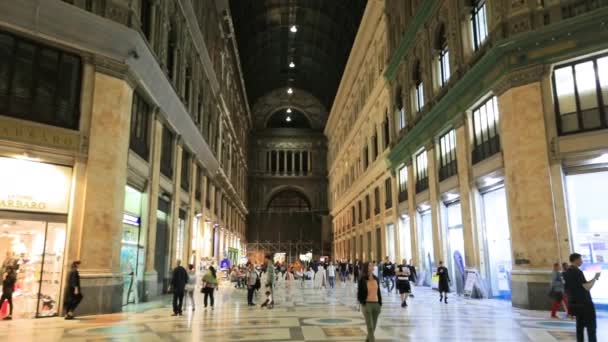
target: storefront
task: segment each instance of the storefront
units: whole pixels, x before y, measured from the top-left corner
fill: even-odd
[[[29,160],[0,157],[0,254],[4,257],[2,266],[11,265],[18,270],[13,300],[15,308],[12,316],[22,318],[57,316],[59,310],[61,295],[66,238],[66,227],[72,184],[72,168]]]
[[[412,257],[410,227],[410,220],[408,215],[402,214],[399,219],[398,226],[399,234],[399,238],[400,254],[401,258],[406,260],[408,263]],[[397,260],[398,264],[402,262],[402,260]]]
[[[393,262],[399,262],[396,260],[395,247],[395,228],[394,224],[389,224],[387,225],[386,226],[386,239],[387,253],[390,261]]]
[[[452,280],[452,290],[460,294],[464,293],[465,274],[464,272],[465,268],[464,259],[465,261],[464,238],[462,220],[461,205],[459,201],[453,199],[455,195],[450,196],[444,196],[444,213],[445,231],[447,238],[447,257],[445,261],[450,272],[450,276]]]
[[[587,279],[591,279],[597,272],[602,272],[600,279],[591,290],[591,294],[595,303],[604,305],[608,304],[608,284],[606,280],[608,276],[608,214],[605,197],[608,192],[608,171],[598,171],[586,173],[570,173],[566,175],[566,189],[570,232],[573,252],[581,254],[583,258],[582,269]],[[608,155],[604,161],[608,164]]]
[[[140,239],[141,235],[141,210],[143,194],[139,191],[132,187],[126,185],[125,194],[125,211],[123,215],[123,231],[120,261],[121,271],[124,277],[123,298],[123,305],[139,302],[141,298],[143,282],[144,265],[145,261],[144,247],[141,243]]]
[[[431,209],[429,205],[420,205],[418,208],[418,214],[419,218],[418,230],[419,244],[421,252],[420,257],[421,274],[419,278],[423,285],[427,286],[431,286],[432,280],[432,273],[435,268],[433,240],[433,230],[431,213]]]
[[[486,261],[485,274],[489,288],[489,293],[491,297],[505,299],[511,299],[511,279],[512,261],[510,229],[509,226],[506,195],[504,186],[496,184],[490,188],[481,192],[481,197],[483,224],[483,231],[485,238]],[[486,185],[494,182],[486,180]]]
[[[169,246],[170,236],[169,232],[170,226],[170,200],[167,198],[158,198],[157,219],[155,253],[155,269],[157,273],[159,294],[166,293],[168,288],[169,275],[170,269]]]

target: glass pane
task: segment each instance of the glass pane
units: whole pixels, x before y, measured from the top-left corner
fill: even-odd
[[[421,223],[420,225],[421,229],[420,235],[422,242],[421,244],[422,248],[422,261],[421,263],[425,272],[424,281],[424,285],[431,286],[431,275],[434,268],[434,256],[433,239],[432,222],[430,210],[420,215]]]
[[[591,61],[575,65],[576,81],[580,104],[581,111],[592,108],[596,108],[598,105],[596,81],[594,67],[592,61]]]
[[[480,121],[481,123],[481,114],[479,109],[474,111],[473,116],[473,120],[475,135],[475,144],[479,146],[482,142],[481,138],[482,140],[481,134],[482,134]]]
[[[42,271],[46,223],[41,221],[23,221],[4,219],[0,221],[0,226],[3,227],[0,236],[0,254],[4,259],[3,264],[8,264],[13,266],[17,271],[17,279],[13,296],[13,301],[14,307],[13,314],[13,318],[35,318],[38,302],[39,287]],[[54,303],[55,309],[58,303]],[[60,276],[57,280],[61,280]]]
[[[77,110],[76,106],[80,95],[79,87],[80,77],[80,62],[78,58],[68,55],[63,55],[61,59],[60,74],[61,81],[58,96],[57,118],[59,124],[75,129],[78,123]]]
[[[487,244],[490,278],[491,295],[495,297],[510,298],[510,282],[512,263],[511,249],[510,230],[508,223],[508,216],[505,189],[500,187],[500,189],[487,193],[482,196],[483,200],[484,220]]]
[[[488,137],[488,122],[487,120],[488,116],[486,108],[486,105],[483,105],[480,109],[481,128],[482,132],[482,141],[485,142],[489,140]]]
[[[409,261],[412,257],[411,243],[410,226],[409,216],[405,215],[402,215],[399,220],[399,240],[400,254],[401,258]]]
[[[482,43],[485,41],[488,34],[486,11],[486,7],[485,2],[480,9],[479,11],[480,25],[480,43]]]
[[[66,231],[66,223],[48,223],[47,233],[44,254],[44,260],[42,277],[40,291],[40,296],[38,304],[38,317],[45,317],[58,315],[59,299],[61,293],[60,286],[62,279],[62,269],[65,249]]]
[[[7,99],[9,86],[9,80],[11,64],[11,60],[13,48],[14,40],[11,36],[0,34],[0,108],[4,108]]]
[[[571,67],[566,67],[564,68],[556,69],[554,74],[555,78],[555,84],[559,107],[560,114],[564,115],[564,114],[576,112],[576,107],[574,85],[574,79],[573,72]]]
[[[597,271],[603,273],[600,279],[604,279],[608,274],[608,213],[605,209],[604,193],[608,192],[608,171],[575,175],[566,176],[567,194],[567,200],[573,246],[573,251],[579,253],[583,256],[583,262],[582,269],[587,279],[591,279]],[[608,304],[608,282],[599,280],[590,291],[595,303]]]
[[[37,83],[35,99],[35,107],[33,112],[40,117],[41,121],[46,122],[50,122],[55,112],[53,104],[57,85],[58,71],[59,53],[55,51],[47,49],[40,50],[37,73],[38,78]]]
[[[598,73],[599,77],[600,85],[603,96],[603,102],[605,107],[608,107],[608,57],[604,57],[597,60]],[[604,112],[608,115],[608,109]]]
[[[31,44],[20,42],[17,46],[17,54],[12,87],[11,92],[11,111],[13,115],[23,117],[27,116],[29,113],[32,96],[32,87],[34,67],[34,63],[35,47]]]
[[[449,50],[446,48],[444,52],[443,62],[444,78],[445,82],[447,82],[449,80],[451,72],[450,71],[449,54]]]

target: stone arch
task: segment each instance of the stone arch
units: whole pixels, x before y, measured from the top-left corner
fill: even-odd
[[[264,208],[267,209],[272,200],[276,198],[280,194],[286,192],[294,192],[299,194],[308,202],[310,209],[314,208],[314,203],[313,203],[311,194],[303,188],[299,186],[291,185],[283,185],[275,187],[271,190],[269,194],[266,195],[264,199]]]

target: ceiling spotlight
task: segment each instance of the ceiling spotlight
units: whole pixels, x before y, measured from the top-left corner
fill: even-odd
[[[295,64],[293,61],[289,63],[289,67],[291,68],[295,68]]]
[[[292,88],[288,88],[287,91],[287,93],[291,95],[292,93],[293,95],[293,89]]]
[[[292,113],[292,112],[291,108],[287,108],[286,111],[286,113]]]
[[[292,25],[290,29],[290,30],[292,33],[296,33],[297,32],[297,28],[296,25]]]
[[[292,120],[290,116],[287,116],[286,119],[287,122],[291,122]]]

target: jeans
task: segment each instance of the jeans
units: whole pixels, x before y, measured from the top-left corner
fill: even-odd
[[[385,275],[384,278],[384,282],[388,291],[389,292],[390,292],[394,289],[395,285],[395,281],[393,277],[389,275]]]
[[[184,295],[184,291],[174,290],[173,297],[173,310],[174,314],[182,314],[182,310]]]
[[[253,304],[253,298],[255,290],[255,287],[253,286],[249,286],[247,290],[247,298],[248,304]]]
[[[208,302],[208,297],[210,300],[210,306],[213,307],[214,305],[214,295],[215,289],[213,288],[206,288],[204,294],[204,306],[206,309]]]
[[[1,297],[0,298],[0,308],[6,299],[8,301],[8,305],[10,305],[9,314],[8,316],[12,316],[13,310],[13,304],[12,297],[12,293],[3,293]]]
[[[329,282],[330,288],[334,288],[335,282],[335,277],[329,277]]]
[[[584,342],[584,331],[585,327],[587,328],[588,342],[597,342],[596,331],[596,313],[593,304],[586,304],[585,307],[575,311],[576,319],[576,330],[577,342]]]
[[[381,307],[379,303],[368,303],[361,305],[361,310],[364,316],[366,324],[367,330],[367,335],[366,342],[374,342],[375,340],[374,333],[377,325],[378,317],[381,311]]]
[[[194,291],[195,290],[187,290],[186,293],[187,296],[186,299],[190,298],[190,302],[192,306],[193,311],[195,308]]]

